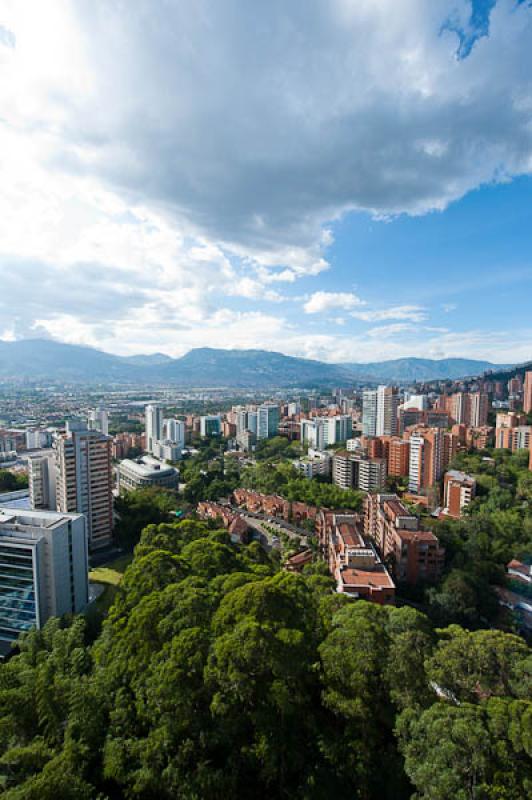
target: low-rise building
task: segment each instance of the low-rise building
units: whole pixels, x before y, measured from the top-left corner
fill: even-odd
[[[174,467],[165,464],[153,457],[146,455],[135,460],[126,459],[117,466],[117,487],[119,491],[126,491],[155,486],[171,489],[177,488],[179,481],[179,471]]]
[[[473,477],[463,472],[455,470],[449,470],[444,477],[444,508],[442,514],[445,516],[450,516],[454,518],[459,518],[463,515],[463,510],[470,504],[476,493],[476,482]]]
[[[249,539],[249,531],[248,524],[242,516],[228,507],[215,502],[207,501],[201,501],[197,507],[197,514],[202,519],[213,519],[221,522],[228,532],[231,538],[234,543],[247,543]]]
[[[364,539],[362,532],[362,522],[357,515],[335,515],[327,544],[327,558],[331,573],[336,582],[336,591],[357,599],[364,599],[380,604],[393,604],[395,597],[395,586],[391,577],[372,544]]]

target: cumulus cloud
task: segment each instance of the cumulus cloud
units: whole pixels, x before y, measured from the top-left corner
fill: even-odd
[[[348,310],[365,303],[356,294],[349,292],[333,292],[319,291],[312,294],[303,306],[306,313],[311,314],[334,310]]]
[[[285,295],[271,285],[318,279],[330,266],[326,252],[332,241],[331,224],[353,209],[383,218],[400,213],[421,214],[440,208],[484,183],[532,171],[532,108],[530,101],[532,14],[526,4],[501,0],[477,23],[466,0],[379,0],[299,0],[256,4],[233,0],[202,0],[192,8],[186,0],[93,0],[88,4],[69,0],[3,0],[0,24],[0,146],[3,180],[0,196],[0,303],[5,330],[21,336],[34,328],[60,338],[76,336],[116,349],[140,346],[139,325],[147,325],[146,338],[168,342],[172,352],[185,343],[224,341],[228,346],[251,340],[249,331],[239,332],[238,325],[271,326],[262,346],[280,331],[312,356],[332,347],[328,338],[308,338],[286,326],[296,324],[259,310],[229,308],[240,297],[250,303],[279,302]],[[360,299],[350,292],[312,292],[304,311],[351,311],[360,321],[422,321],[423,309],[413,306],[359,312]],[[347,352],[344,340],[331,339]],[[222,323],[216,314],[233,315]]]

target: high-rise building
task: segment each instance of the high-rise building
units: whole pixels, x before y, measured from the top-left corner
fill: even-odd
[[[365,390],[363,393],[363,411],[362,415],[363,429],[364,436],[376,436],[377,428],[377,390]]]
[[[396,477],[407,476],[409,473],[409,464],[410,446],[409,441],[394,437],[389,441],[388,458],[388,475]]]
[[[220,415],[205,415],[200,418],[200,435],[203,437],[219,436],[221,433],[221,419]]]
[[[358,468],[358,479],[355,483],[356,487],[365,492],[373,492],[381,490],[385,486],[387,473],[386,468],[386,460],[383,458],[368,458],[360,460]]]
[[[409,491],[416,494],[422,494],[435,485],[440,478],[442,473],[443,445],[443,433],[441,429],[424,429],[418,428],[409,438],[410,449],[409,470]]]
[[[257,410],[258,417],[257,426],[257,439],[266,439],[271,438],[277,435],[280,419],[279,406],[273,403],[264,403],[259,406]]]
[[[173,443],[182,450],[185,445],[185,422],[173,418],[165,419],[163,423],[163,438]]]
[[[5,655],[19,634],[32,628],[41,628],[50,617],[81,612],[88,602],[88,566],[86,525],[84,516],[42,511],[17,510],[9,508],[0,508],[0,560],[2,564],[2,579],[0,583],[0,649]]]
[[[88,417],[88,426],[89,430],[95,430],[107,436],[109,432],[108,411],[100,407],[89,411]]]
[[[146,448],[148,452],[153,454],[154,446],[157,442],[163,438],[163,412],[162,408],[154,404],[146,405],[145,412],[146,444]]]
[[[397,415],[399,403],[397,388],[390,386],[379,386],[377,392],[376,429],[376,436],[391,436],[397,434]]]
[[[525,376],[523,390],[523,411],[526,413],[532,413],[532,371],[526,371]]]
[[[468,394],[468,416],[466,424],[471,427],[480,427],[486,425],[488,416],[489,404],[488,394],[482,392],[473,392]]]
[[[56,475],[55,452],[51,449],[47,452],[42,452],[28,458],[28,473],[30,500],[31,508],[34,510],[43,509],[56,510]]]
[[[65,434],[57,436],[53,442],[56,455],[56,488],[57,508],[59,512],[84,514],[86,518],[89,547],[94,550],[108,545],[111,541],[113,522],[113,509],[111,455],[111,438],[96,431],[89,431],[81,421],[69,421]]]

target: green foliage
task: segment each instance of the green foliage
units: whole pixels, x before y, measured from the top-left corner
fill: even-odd
[[[430,521],[430,525],[446,549],[447,570],[441,585],[428,591],[429,610],[436,622],[440,624],[456,622],[473,628],[494,619],[499,610],[493,588],[493,584],[503,584],[505,565],[513,558],[523,558],[532,552],[532,474],[528,469],[529,451],[494,450],[479,452],[459,453],[451,466],[473,475],[477,481],[477,496],[461,520]]]
[[[42,631],[21,636],[19,654],[0,666],[0,787],[7,800],[35,799],[202,800],[268,798],[272,800],[323,800],[340,796],[356,800],[405,800],[413,795],[427,800],[523,798],[531,793],[531,651],[520,638],[492,630],[469,632],[457,626],[434,631],[428,618],[412,608],[381,607],[335,594],[322,564],[312,564],[300,575],[279,571],[277,562],[255,543],[249,546],[231,545],[226,532],[195,520],[149,525],[144,529],[98,639],[88,644],[83,618],[49,621]]]
[[[115,509],[118,515],[118,521],[115,527],[115,534],[123,547],[130,549],[138,542],[142,530],[151,523],[157,524],[168,520],[172,512],[179,507],[179,503],[174,492],[156,487],[149,487],[125,492],[115,499]]]
[[[24,489],[28,487],[28,477],[27,473],[15,472],[5,469],[0,469],[0,491],[4,492],[16,491]]]
[[[253,467],[249,467],[243,472],[241,486],[268,494],[279,494],[291,501],[300,501],[319,507],[354,509],[359,509],[362,503],[363,493],[353,490],[344,490],[332,484],[322,482],[315,479],[302,478],[292,465],[288,463],[283,463],[275,465],[260,463]]]

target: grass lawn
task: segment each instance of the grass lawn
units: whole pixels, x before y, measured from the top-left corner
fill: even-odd
[[[133,557],[133,554],[127,554],[104,565],[92,569],[89,573],[89,580],[94,583],[99,583],[104,585],[104,590],[100,596],[87,608],[88,614],[97,618],[103,618],[107,613],[114,600],[118,586],[123,576],[124,571],[131,562]]]

